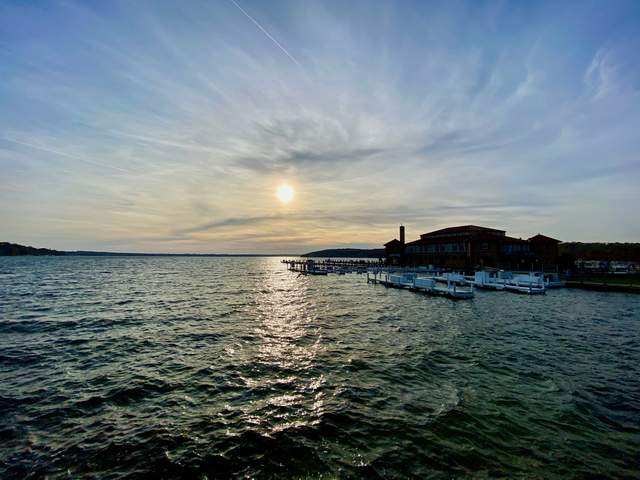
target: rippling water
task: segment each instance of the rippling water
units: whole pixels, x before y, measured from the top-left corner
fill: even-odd
[[[501,292],[479,292],[473,301],[454,301],[366,284],[362,276],[300,277],[285,270],[277,258],[138,258],[0,258],[0,478],[71,478],[364,477],[383,478],[475,476],[514,476],[543,478],[638,477],[640,469],[640,296],[563,289],[532,297]]]

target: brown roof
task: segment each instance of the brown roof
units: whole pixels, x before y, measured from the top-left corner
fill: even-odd
[[[384,244],[385,247],[390,246],[401,245],[401,243],[399,240],[395,239],[392,240]]]
[[[455,242],[457,243],[466,241],[466,239],[451,235],[447,235],[443,234],[442,236],[439,235],[435,237],[421,235],[421,238],[405,244],[406,246],[419,245],[441,244],[442,243]],[[498,240],[503,241],[506,237],[508,241],[515,242],[525,242],[527,241],[503,236],[489,235],[483,235],[482,233],[473,236],[473,241],[494,241]]]
[[[530,242],[547,243],[560,243],[561,241],[538,233],[538,234],[530,238],[529,239]]]
[[[501,239],[508,242],[517,243],[525,243],[528,241],[521,238],[518,238],[507,236],[506,235]]]
[[[465,226],[446,227],[448,228],[441,229],[423,234],[420,236],[442,235],[444,234],[464,232],[468,231],[479,232],[494,232],[505,233],[505,231],[491,228],[472,225],[463,225]]]
[[[418,239],[411,242],[406,243],[405,245],[408,246],[423,244],[425,243],[421,240],[423,239]]]

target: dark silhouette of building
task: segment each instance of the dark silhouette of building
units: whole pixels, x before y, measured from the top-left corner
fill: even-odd
[[[401,225],[399,230],[400,236],[400,240],[394,239],[384,244],[385,250],[385,256],[387,264],[394,265],[404,265],[405,261],[404,251],[405,243],[405,227]]]
[[[384,244],[387,263],[401,265],[424,265],[469,271],[486,267],[515,270],[555,270],[558,263],[558,240],[539,234],[526,240],[507,236],[505,231],[496,229],[471,225],[446,228],[422,234],[418,240],[404,243],[404,227],[400,227],[400,240],[395,239]]]

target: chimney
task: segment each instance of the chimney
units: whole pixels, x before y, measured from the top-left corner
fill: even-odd
[[[401,244],[404,245],[405,243],[405,228],[402,224],[399,231],[400,239]]]

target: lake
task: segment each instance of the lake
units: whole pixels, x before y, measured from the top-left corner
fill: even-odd
[[[507,476],[546,478],[638,478],[640,471],[640,295],[559,289],[540,296],[478,291],[474,300],[456,301],[368,284],[362,275],[303,277],[287,271],[276,257],[0,257],[0,478],[209,478],[248,477],[433,478]]]

